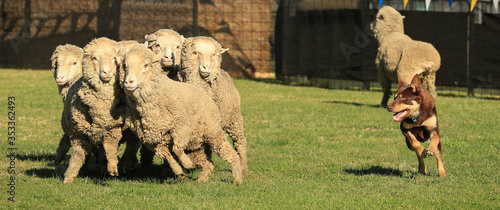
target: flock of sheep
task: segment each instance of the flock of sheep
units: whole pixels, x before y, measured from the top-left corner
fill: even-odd
[[[59,165],[70,148],[72,149],[69,165],[64,175],[64,183],[72,183],[88,156],[93,154],[102,165],[102,172],[114,176],[119,176],[117,152],[120,143],[127,143],[121,161],[133,171],[137,162],[137,151],[141,148],[141,166],[151,165],[155,154],[162,159],[172,170],[177,177],[183,178],[188,177],[188,170],[196,168],[201,170],[197,182],[206,182],[215,167],[211,159],[212,151],[231,164],[234,185],[241,184],[244,176],[248,173],[247,156],[247,141],[244,134],[243,119],[240,108],[240,96],[227,72],[221,69],[222,54],[226,51],[215,39],[208,37],[193,37],[185,39],[182,35],[170,29],[162,29],[145,36],[145,44],[134,41],[124,41],[118,42],[105,38],[94,39],[82,49],[70,44],[58,46],[51,57],[53,74],[63,98],[64,106],[61,122],[64,133],[56,152],[55,165]],[[387,108],[387,102],[391,93],[391,82],[397,82],[399,77],[408,84],[415,74],[419,74],[424,86],[435,97],[435,75],[440,66],[440,55],[431,44],[413,40],[404,33],[403,16],[393,8],[386,6],[380,9],[376,19],[371,26],[379,45],[378,53],[375,61],[384,93],[381,105]],[[233,139],[234,149],[227,139],[226,133]]]
[[[61,163],[69,149],[72,148],[69,164],[64,175],[64,183],[72,183],[88,157],[93,154],[102,166],[102,173],[108,173],[112,176],[119,176],[117,150],[121,143],[126,143],[126,148],[120,161],[124,162],[127,168],[133,170],[137,162],[137,151],[141,148],[141,166],[151,165],[155,154],[168,164],[176,176],[182,178],[188,177],[188,170],[196,168],[202,170],[196,181],[206,182],[215,167],[211,159],[212,151],[231,164],[234,185],[241,184],[244,176],[248,173],[247,156],[247,141],[244,134],[243,119],[240,108],[240,96],[229,75],[221,67],[222,55],[226,50],[212,37],[194,37],[186,38],[171,29],[162,29],[145,36],[145,44],[134,41],[116,41],[102,37],[93,40],[82,49],[70,44],[57,46],[51,58],[53,74],[63,98],[64,106],[61,122],[64,133],[56,153],[55,163],[56,167]],[[226,133],[233,139],[234,149],[227,139]]]

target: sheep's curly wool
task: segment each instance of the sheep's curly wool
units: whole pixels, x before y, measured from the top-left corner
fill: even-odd
[[[57,46],[51,57],[52,68],[51,70],[54,78],[58,85],[59,93],[62,97],[63,103],[65,103],[67,97],[72,98],[77,91],[79,87],[77,88],[71,88],[82,76],[82,69],[83,49],[74,45],[68,44]],[[70,143],[69,136],[65,133],[61,139],[58,147],[56,151],[56,155],[54,164],[57,166],[59,165],[70,148]],[[67,126],[62,119],[61,121],[61,125],[63,129]]]
[[[155,32],[151,34],[145,36],[145,45],[155,53],[163,55],[160,63],[164,71],[167,75],[170,78],[177,81],[178,80],[177,75],[181,65],[181,58],[180,60],[181,52],[181,48],[184,41],[184,37],[177,32],[171,29],[160,29]]]
[[[63,118],[70,127],[68,130],[71,143],[73,149],[68,168],[64,175],[65,177],[64,183],[71,183],[76,176],[92,146],[102,145],[105,151],[107,162],[107,170],[111,176],[118,176],[118,171],[117,166],[118,162],[117,155],[117,150],[119,142],[122,137],[122,128],[125,117],[125,101],[123,90],[120,88],[117,68],[122,59],[121,48],[117,42],[104,37],[92,40],[84,49],[83,66],[83,75],[79,89],[72,99],[67,101],[63,114]]]
[[[213,164],[208,158],[201,155],[200,149],[208,147],[218,155],[230,163],[235,184],[242,183],[242,172],[239,157],[229,143],[220,125],[220,115],[216,106],[204,90],[195,85],[173,81],[163,74],[159,62],[160,58],[144,46],[135,46],[125,56],[124,65],[125,73],[122,74],[124,91],[127,95],[128,111],[126,125],[137,134],[144,144],[159,157],[167,161],[176,175],[185,175],[183,169],[172,156],[171,151],[178,157],[181,163],[185,166],[186,159],[182,160],[186,150],[191,160],[203,171],[198,180],[205,182],[213,169]],[[189,152],[194,152],[194,156],[190,156]]]
[[[422,80],[422,84],[424,88],[428,89],[433,98],[437,96],[435,88],[436,71],[440,68],[441,60],[439,53],[431,44],[413,40],[408,36],[404,34],[403,16],[396,10],[389,6],[384,6],[379,11],[375,20],[371,26],[375,36],[379,43],[378,53],[375,61],[379,74],[379,81],[382,87],[384,94],[381,104],[383,107],[387,107],[387,102],[391,94],[391,82],[398,82],[398,74],[406,83],[410,83],[415,74],[419,74]]]
[[[233,83],[231,78],[228,73],[221,68],[222,54],[229,49],[223,49],[221,45],[214,38],[200,36],[198,37],[191,37],[186,39],[182,51],[182,68],[179,73],[179,77],[181,81],[197,85],[203,88],[211,97],[218,107],[221,115],[223,129],[228,133],[233,140],[234,146],[240,157],[244,175],[248,174],[247,153],[247,140],[244,134],[243,118],[241,112],[241,101],[239,93]]]

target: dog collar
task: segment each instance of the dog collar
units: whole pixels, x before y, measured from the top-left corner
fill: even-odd
[[[414,123],[418,120],[415,118],[413,118],[411,119],[413,123]]]

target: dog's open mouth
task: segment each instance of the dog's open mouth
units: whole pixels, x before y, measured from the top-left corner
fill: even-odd
[[[400,122],[406,118],[410,113],[408,109],[404,110],[393,115],[393,117],[394,121],[399,122]]]

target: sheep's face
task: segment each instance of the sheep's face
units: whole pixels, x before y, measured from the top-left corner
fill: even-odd
[[[374,34],[377,39],[385,34],[396,32],[404,33],[404,26],[403,22],[404,16],[401,15],[398,11],[393,8],[389,6],[383,6],[378,12],[375,20],[370,24],[370,28],[374,33]]]
[[[154,53],[164,55],[161,59],[161,63],[162,67],[171,67],[177,65],[179,65],[180,60],[181,48],[183,40],[183,36],[176,36],[174,37],[170,37],[166,38],[159,37],[151,48]]]
[[[83,53],[79,54],[70,53],[69,51],[65,53],[59,53],[58,58],[53,61],[54,75],[56,81],[58,85],[62,86],[68,83],[68,81],[72,81],[81,76],[82,72],[82,59]]]
[[[191,52],[194,57],[198,62],[199,60],[199,72],[202,77],[208,77],[212,72],[214,68],[214,65],[217,69],[220,64],[217,62],[220,62],[219,56],[223,53],[229,49],[223,49],[209,42],[201,41],[200,41],[195,44],[194,43],[193,51]]]
[[[111,79],[115,77],[117,70],[117,69],[119,62],[119,51],[120,51],[118,47],[114,49],[93,52],[90,54],[90,58],[94,67],[95,71],[99,74],[100,79],[105,82],[107,82],[111,81]]]
[[[148,80],[152,77],[154,73],[154,69],[153,64],[159,60],[159,56],[156,58],[151,59],[144,55],[133,51],[126,54],[124,62],[125,78],[123,82],[123,86],[126,91],[132,92],[138,88],[141,88],[144,84],[144,82]]]

